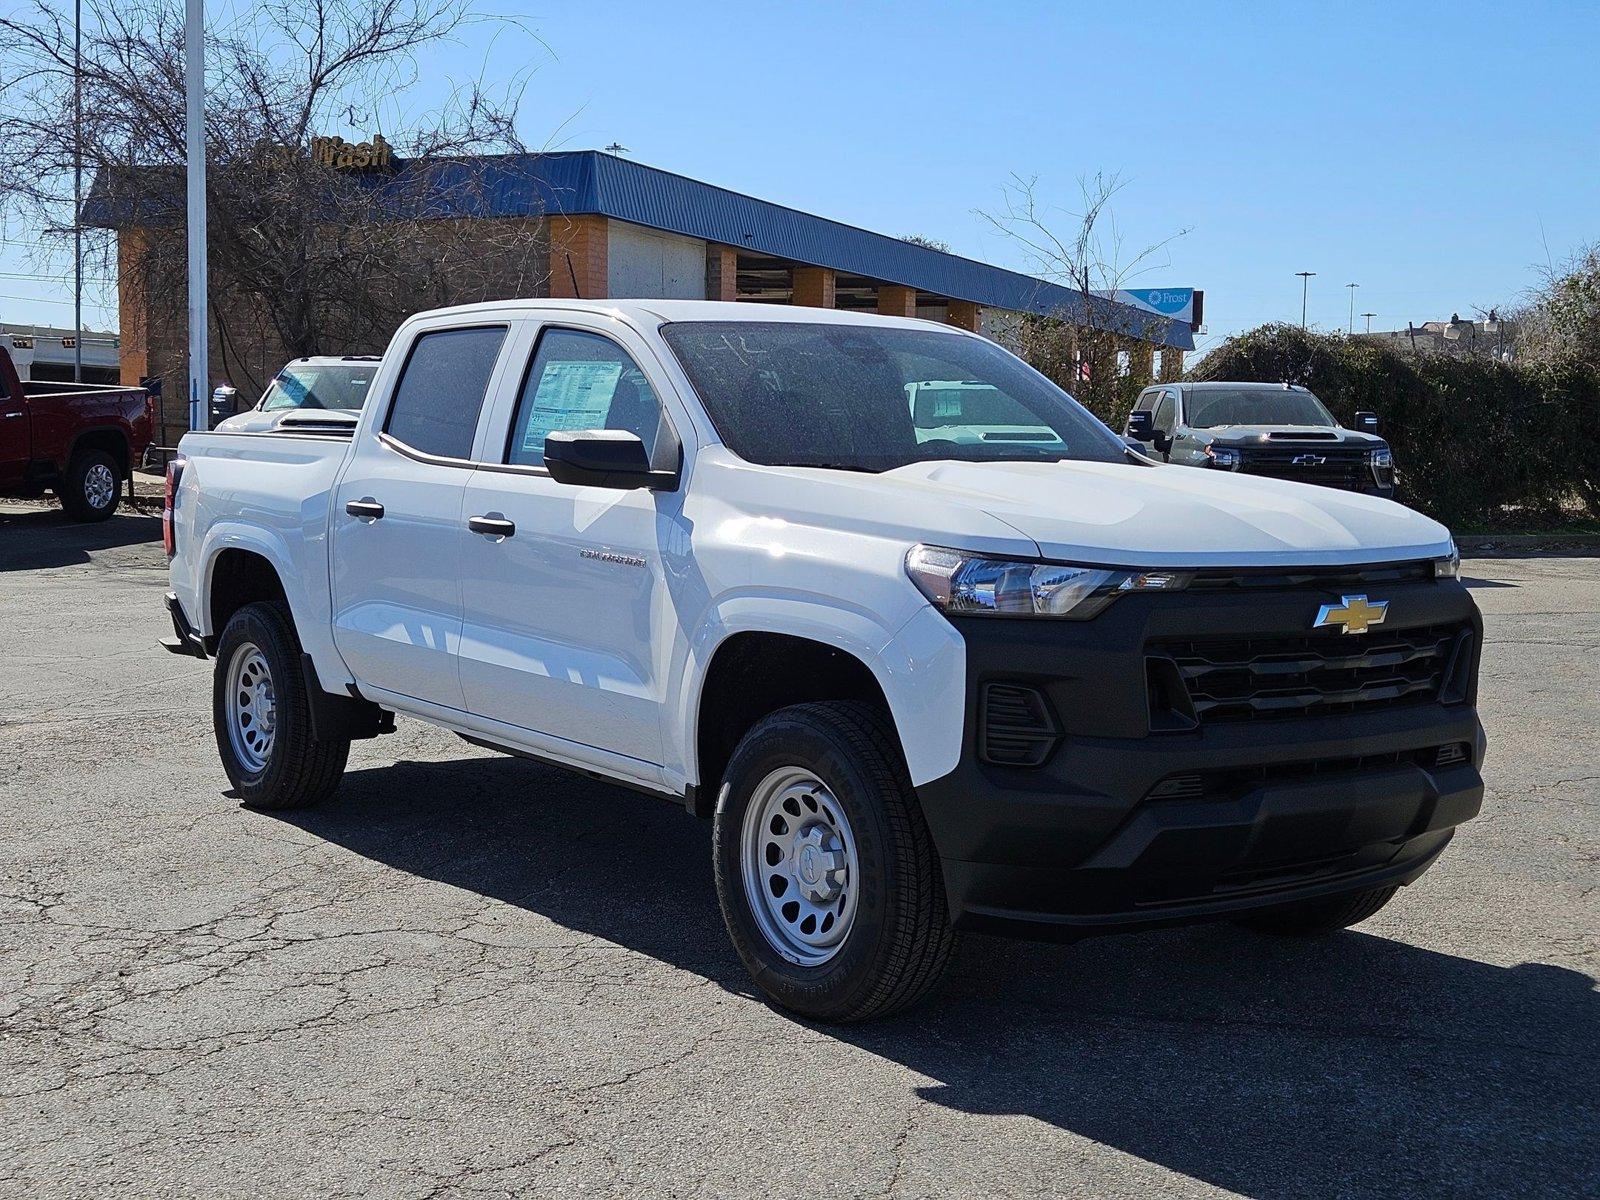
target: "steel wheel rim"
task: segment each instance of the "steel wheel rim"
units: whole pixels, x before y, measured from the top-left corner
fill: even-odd
[[[255,774],[265,769],[274,746],[277,717],[275,690],[269,666],[261,650],[255,644],[246,642],[236,648],[229,667],[226,697],[226,725],[231,748],[235,756],[248,773]]]
[[[95,463],[88,468],[84,477],[84,492],[86,501],[92,508],[101,509],[108,507],[116,491],[116,479],[111,469],[103,463]]]
[[[861,875],[856,845],[848,819],[830,789],[811,770],[786,766],[768,774],[755,788],[745,811],[741,840],[741,871],[748,907],[762,936],[781,957],[798,965],[815,968],[831,960],[842,948],[854,923]]]

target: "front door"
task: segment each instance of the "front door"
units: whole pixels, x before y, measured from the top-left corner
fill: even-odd
[[[672,545],[680,494],[572,486],[558,483],[543,470],[543,439],[551,430],[624,429],[640,435],[658,468],[676,465],[679,444],[652,384],[635,355],[609,336],[580,328],[547,326],[539,334],[509,425],[500,464],[479,465],[466,486],[466,514],[479,525],[462,550],[463,616],[460,669],[467,710],[476,715],[582,746],[596,747],[652,765],[661,762],[661,710],[670,640],[656,624],[667,610],[661,548]]]
[[[20,393],[13,396],[0,374],[0,487],[14,486],[23,480],[31,453],[30,423],[24,397]]]
[[[461,630],[461,555],[466,536],[463,507],[479,419],[507,333],[506,324],[422,331],[412,343],[386,412],[372,416],[383,428],[379,435],[358,434],[358,448],[334,492],[332,572],[333,628],[336,647],[362,687],[458,709],[463,707],[456,659]]]

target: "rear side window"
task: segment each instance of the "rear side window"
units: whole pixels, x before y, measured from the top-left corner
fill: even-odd
[[[411,449],[438,456],[461,459],[470,457],[476,427],[506,330],[504,326],[425,332],[415,340],[395,390],[384,431]]]
[[[505,461],[514,465],[543,466],[544,441],[549,432],[606,429],[636,433],[654,462],[664,417],[661,404],[642,370],[620,346],[601,335],[554,327],[543,332],[525,378],[511,430]]]

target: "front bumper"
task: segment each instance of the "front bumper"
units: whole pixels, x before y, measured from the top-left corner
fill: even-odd
[[[1389,595],[1391,621],[1420,627],[1461,621],[1474,631],[1470,682],[1460,703],[1398,703],[1373,710],[1214,723],[1173,731],[1156,730],[1145,662],[1149,645],[1165,636],[1304,634],[1323,592],[1124,598],[1089,622],[971,619],[956,622],[968,646],[967,717],[961,760],[955,770],[916,789],[942,861],[951,913],[961,927],[1034,937],[1071,938],[1138,927],[1212,919],[1253,908],[1416,879],[1437,857],[1457,827],[1480,811],[1485,737],[1473,704],[1481,626],[1469,594],[1457,583],[1396,586]],[[978,740],[984,684],[998,681],[1034,688],[1047,699],[1062,734],[1046,762],[1033,768],[983,762]]]

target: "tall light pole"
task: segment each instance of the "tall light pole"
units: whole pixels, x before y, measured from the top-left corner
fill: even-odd
[[[74,361],[74,382],[82,382],[82,351],[83,331],[82,308],[83,275],[82,244],[82,88],[81,35],[82,0],[75,0],[74,76]]]
[[[1371,318],[1377,314],[1371,312],[1366,312],[1360,315],[1366,319],[1366,325],[1365,332],[1370,335],[1371,331]]]
[[[1354,307],[1354,298],[1355,290],[1361,285],[1353,282],[1345,285],[1348,289],[1350,300],[1349,310],[1350,314],[1348,330],[1349,335],[1353,335]]]
[[[187,180],[189,429],[206,428],[206,402],[209,375],[208,358],[206,183],[204,105],[203,0],[186,0],[185,37],[186,136]]]
[[[1306,329],[1307,321],[1307,302],[1309,278],[1314,277],[1317,272],[1304,271],[1294,273],[1303,280],[1302,308],[1302,329]]]

